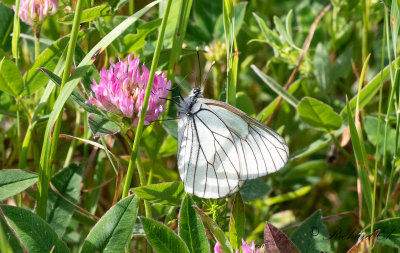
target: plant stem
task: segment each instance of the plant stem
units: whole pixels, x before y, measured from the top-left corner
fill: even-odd
[[[135,0],[129,0],[129,15],[133,15],[134,14],[135,4]]]
[[[363,11],[363,26],[362,45],[362,62],[365,62],[366,59],[368,54],[368,39],[369,21],[370,5],[369,0],[364,0],[362,1]]]
[[[50,152],[50,159],[45,159],[45,156],[49,154],[43,150],[41,156],[41,161],[45,161],[39,167],[38,179],[37,204],[36,213],[45,220],[46,214],[48,194],[49,185],[50,179],[52,172],[51,163],[55,156],[58,142],[60,129],[61,125],[62,115],[62,111],[61,111],[55,123],[51,141]],[[65,66],[62,79],[61,89],[66,84],[69,78],[78,35],[82,13],[82,0],[78,0],[77,2],[71,34],[69,42]]]
[[[40,33],[41,27],[42,26],[38,25],[37,26],[33,28],[34,38],[35,51],[35,55],[34,59],[37,60],[40,54]]]
[[[68,150],[67,157],[66,155],[65,161],[63,167],[63,168],[67,167],[70,163],[72,159],[72,158],[75,148],[77,140],[76,139],[72,139],[70,146]],[[76,116],[75,127],[73,135],[76,136],[77,136],[79,129],[79,127],[81,119],[81,113],[80,111],[76,111]]]
[[[138,157],[136,160],[136,165],[138,169],[138,171],[140,183],[141,186],[146,185],[146,177],[143,164],[141,159]],[[146,217],[151,217],[151,208],[150,203],[146,200],[144,200],[145,210]]]
[[[371,224],[371,235],[374,231],[375,214],[376,198],[376,192],[377,184],[378,178],[377,180],[378,170],[378,163],[380,156],[379,152],[380,134],[381,115],[382,101],[382,95],[383,77],[383,72],[382,70],[381,72],[381,82],[379,95],[378,116],[377,137],[375,155],[374,176],[373,194],[372,198],[372,202],[373,206],[372,205]],[[381,65],[381,69],[383,70],[384,68],[384,63],[385,41],[386,31],[387,30],[383,29],[382,48],[381,54],[382,56]]]
[[[133,174],[134,164],[136,160],[140,143],[140,141],[144,125],[144,121],[149,101],[151,91],[153,84],[155,73],[158,63],[163,41],[170,9],[173,0],[168,0],[160,31],[158,38],[157,44],[153,58],[148,81],[147,85],[144,99],[142,107],[142,112],[140,115],[135,135],[133,147],[132,146],[131,158],[129,164],[127,173],[123,190],[122,198],[127,197]]]

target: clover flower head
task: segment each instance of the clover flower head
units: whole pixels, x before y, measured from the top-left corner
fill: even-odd
[[[57,0],[21,0],[20,2],[19,15],[20,19],[27,24],[33,26],[42,23],[45,18],[54,14],[57,12],[58,4]],[[13,7],[15,11],[15,6],[13,6]]]
[[[94,79],[91,88],[95,96],[91,95],[86,103],[91,104],[103,110],[131,119],[133,124],[136,125],[142,110],[147,84],[149,77],[149,71],[143,64],[140,72],[139,57],[133,58],[130,54],[125,61],[119,60],[116,64],[111,61],[111,65],[108,70],[104,68],[100,71],[100,80],[98,84]],[[164,112],[165,108],[165,97],[167,97],[172,83],[166,79],[164,72],[157,71],[154,78],[148,106],[145,118],[145,124],[147,125],[158,118],[160,114]]]

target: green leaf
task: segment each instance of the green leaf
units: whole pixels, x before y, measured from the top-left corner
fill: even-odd
[[[212,218],[211,218],[206,214],[199,208],[195,205],[194,207],[198,213],[199,213],[202,220],[205,225],[212,233],[217,241],[221,244],[221,248],[223,249],[225,253],[234,253],[233,248],[229,240],[223,231]]]
[[[160,148],[159,153],[158,155],[162,157],[169,156],[176,154],[177,150],[177,140],[173,137],[170,135],[168,135],[166,139],[164,141]]]
[[[129,34],[125,36],[123,40],[124,44],[125,52],[135,52],[141,48],[146,44],[146,37],[151,33],[157,30],[158,28],[161,24],[162,19],[158,19],[145,23],[141,25],[137,28],[137,33],[135,34]]]
[[[43,67],[51,71],[54,71],[61,57],[64,50],[67,46],[69,40],[69,36],[61,38],[53,43],[50,47],[46,48],[35,61],[30,69],[25,73],[24,77],[25,85],[25,89],[23,93],[24,97],[26,95],[32,94],[41,87],[45,85],[49,81],[48,77],[44,76],[38,69],[39,67]]]
[[[34,253],[51,252],[57,253],[58,252],[70,252],[66,245],[57,235],[45,221],[31,211],[22,208],[11,206],[2,205],[1,210],[3,213],[9,226],[13,229],[19,239],[28,252]]]
[[[379,221],[374,224],[374,231],[378,230],[379,228],[380,232],[377,238],[378,242],[388,245],[393,247],[400,248],[400,235],[399,231],[400,225],[400,218],[396,217],[398,218],[391,218]],[[364,230],[366,231],[370,231],[370,226],[369,226]]]
[[[78,166],[74,164],[70,164],[70,165],[62,170],[58,173],[51,179],[51,183],[55,188],[63,197],[62,197],[51,189],[49,189],[49,195],[46,219],[48,224],[52,227],[55,232],[62,238],[68,226],[72,216],[75,207],[67,201],[65,199],[77,204],[79,201],[80,191],[82,179],[82,166]]]
[[[300,102],[297,108],[300,118],[305,122],[311,126],[320,129],[328,131],[335,130],[339,129],[341,127],[342,123],[341,117],[337,113],[333,111],[332,107],[316,99],[309,97],[304,97]]]
[[[17,169],[9,169],[5,170],[0,170],[0,202],[24,190],[37,182],[37,175],[31,172],[26,171]]]
[[[21,75],[17,67],[13,61],[8,59],[9,58],[3,58],[0,63],[0,90],[2,90],[15,97],[19,96],[23,90],[24,86],[24,83]]]
[[[232,212],[229,225],[229,233],[230,241],[232,245],[233,248],[236,249],[240,248],[241,244],[241,239],[245,237],[244,229],[245,223],[245,215],[244,204],[242,199],[240,193],[237,193],[234,200],[232,210]]]
[[[105,4],[104,5],[100,5],[95,7],[86,9],[82,11],[82,14],[80,22],[81,24],[84,23],[89,22],[97,18],[110,15],[111,11],[111,7],[109,5]],[[58,22],[66,24],[72,24],[73,22],[74,17],[74,13],[65,16],[57,20]]]
[[[234,7],[234,14],[235,18],[234,29],[234,36],[237,36],[242,26],[246,12],[247,4],[249,3],[245,2],[238,2]],[[224,34],[223,19],[223,15],[220,15],[216,23],[214,31],[214,36],[220,40],[224,41]]]
[[[255,114],[255,108],[253,102],[253,101],[246,93],[242,92],[237,92],[236,95],[236,107],[243,111],[249,115],[251,115],[251,116]]]
[[[298,103],[299,103],[297,99],[290,94],[285,90],[284,90],[282,86],[277,83],[274,79],[265,74],[258,68],[254,65],[250,65],[253,70],[259,77],[263,82],[291,105],[294,107],[296,107]]]
[[[90,113],[88,117],[89,126],[94,136],[98,137],[99,136],[109,135],[113,135],[120,131],[120,129],[118,125],[114,122],[109,120],[102,116],[94,113]]]
[[[24,252],[16,236],[15,235],[6,223],[4,219],[0,217],[0,236],[3,235],[3,239],[6,244],[7,245],[2,244],[8,248],[8,251],[3,249],[0,245],[0,252],[9,253],[22,253]]]
[[[130,239],[136,221],[138,208],[137,197],[132,195],[121,200],[104,214],[92,229],[86,238],[80,251],[81,253],[100,252],[123,252],[126,245]]]
[[[310,217],[306,219],[298,229],[294,231],[291,237],[292,242],[296,245],[301,252],[331,252],[330,243],[326,238],[329,238],[328,230],[322,221],[322,217],[321,210],[317,210],[319,211],[314,212]]]
[[[206,252],[210,252],[210,249],[205,230],[202,222],[200,216],[193,207],[194,203],[191,197],[187,194],[182,203],[179,218],[179,230],[178,235],[181,237],[188,247],[191,253]]]
[[[139,198],[147,200],[156,203],[165,205],[176,206],[180,205],[185,195],[183,183],[181,182],[169,182],[165,183],[155,184],[133,188],[132,191],[136,193]]]
[[[317,47],[316,48],[314,57],[313,62],[313,72],[315,76],[316,80],[317,83],[323,92],[327,92],[331,87],[331,75],[330,60],[328,51],[324,46],[322,43],[318,43]]]
[[[147,239],[155,251],[159,253],[187,253],[190,251],[186,245],[183,240],[179,237],[171,230],[164,225],[154,220],[148,218],[140,217]]]
[[[247,180],[241,188],[240,191],[241,197],[242,195],[243,200],[248,201],[252,201],[260,198],[266,195],[267,194],[272,190],[271,186],[270,186],[263,181],[259,179],[254,179],[252,180]]]

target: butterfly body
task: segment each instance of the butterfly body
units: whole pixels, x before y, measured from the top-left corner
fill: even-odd
[[[257,178],[279,170],[286,162],[288,158],[288,148],[283,138],[271,129],[262,124],[235,107],[219,101],[203,98],[200,88],[194,88],[191,94],[181,102],[179,111],[178,132],[178,167],[181,178],[185,186],[185,191],[202,198],[214,199],[228,196],[238,191],[245,180]]]

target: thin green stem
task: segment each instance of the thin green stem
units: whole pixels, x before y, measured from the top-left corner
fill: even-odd
[[[138,159],[136,159],[136,165],[138,169],[138,171],[140,183],[141,186],[146,185],[146,177],[144,167],[141,159],[138,156]],[[150,203],[146,200],[144,200],[145,210],[146,217],[151,217],[151,208]]]
[[[20,123],[21,125],[20,116],[20,103],[18,98],[16,102],[17,104],[17,109],[16,114],[17,112],[17,119],[16,117],[17,121],[17,148],[19,154],[20,151],[21,136],[21,132]]]
[[[381,82],[379,95],[378,116],[377,137],[375,154],[374,175],[374,180],[372,200],[372,204],[371,225],[371,235],[374,231],[375,214],[376,202],[376,194],[378,169],[378,163],[380,156],[379,152],[380,134],[381,115],[382,101],[382,90],[384,62],[385,44],[385,35],[386,31],[387,30],[383,29],[382,47],[381,56],[382,54],[381,65]]]
[[[15,7],[14,18],[13,29],[12,48],[12,52],[13,56],[16,60],[16,64],[18,67],[19,63],[19,46],[20,28],[19,10],[20,6],[20,0],[16,0]]]
[[[54,129],[51,138],[51,143],[50,150],[42,150],[41,159],[41,165],[39,168],[38,179],[37,204],[36,213],[45,220],[46,214],[48,194],[49,184],[50,179],[52,172],[51,163],[55,156],[58,142],[60,129],[61,125],[62,115],[62,111],[61,111],[55,123]],[[66,84],[69,78],[73,60],[79,30],[83,7],[82,0],[78,0],[77,3],[71,34],[69,42],[65,66],[62,78],[61,89]],[[49,154],[44,151],[50,151],[50,159],[46,158]]]
[[[74,153],[77,141],[76,139],[72,139],[70,146],[67,153],[63,167],[64,168],[68,166],[71,162],[73,154]],[[75,128],[73,134],[73,136],[77,136],[79,130],[79,126],[81,119],[81,113],[80,111],[76,111],[76,115]]]
[[[18,168],[20,169],[24,169],[26,165],[27,155],[28,149],[29,151],[29,146],[31,142],[32,137],[32,133],[35,127],[36,123],[36,121],[33,123],[29,124],[28,128],[25,135],[22,145],[19,157],[19,161]]]
[[[35,55],[34,59],[37,60],[40,54],[40,33],[41,27],[42,26],[38,25],[37,26],[33,28],[34,38],[35,51]]]
[[[127,196],[130,186],[133,174],[134,166],[137,156],[139,148],[140,142],[141,137],[144,125],[144,121],[148,105],[154,78],[162,46],[164,36],[166,28],[170,9],[173,0],[168,0],[160,31],[158,38],[157,44],[153,58],[148,81],[147,85],[144,99],[142,107],[142,113],[140,115],[135,135],[134,142],[132,149],[130,162],[129,163],[122,196],[123,198]]]
[[[135,6],[135,0],[129,0],[129,15],[133,15],[134,14]]]
[[[370,5],[369,0],[364,0],[362,1],[363,11],[363,26],[362,45],[362,59],[363,63],[366,59],[368,54],[368,39],[369,21]]]

